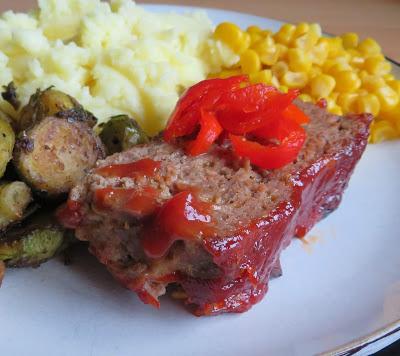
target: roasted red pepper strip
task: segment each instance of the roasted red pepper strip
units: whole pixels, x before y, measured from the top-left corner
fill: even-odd
[[[219,121],[224,129],[231,133],[240,135],[253,131],[262,127],[273,117],[274,117],[288,107],[299,94],[298,90],[291,90],[286,94],[275,92],[273,90],[261,89],[261,94],[259,102],[252,111],[242,111],[236,112],[230,109],[230,101],[225,106],[226,110],[217,109],[216,113]],[[244,96],[243,100],[237,103],[241,103],[244,108],[248,107]],[[245,91],[252,87],[242,88],[242,91]],[[266,88],[270,87],[264,86]]]
[[[224,79],[211,79],[202,81],[188,89],[179,100],[174,111],[171,116],[164,132],[164,137],[165,141],[170,142],[174,141],[178,137],[186,136],[192,133],[196,128],[200,118],[200,112],[195,106],[207,95],[211,92],[222,94],[224,90],[232,90],[240,87],[241,84],[249,81],[248,76],[242,75]],[[219,98],[214,95],[211,96],[216,100]]]
[[[290,104],[287,108],[283,110],[282,115],[284,117],[292,120],[299,124],[306,124],[310,122],[310,120],[308,116],[300,109],[295,105],[294,104]]]
[[[142,159],[137,161],[129,163],[123,164],[115,164],[95,169],[96,173],[104,177],[117,177],[121,178],[126,177],[134,178],[140,176],[145,176],[150,177],[154,176],[155,172],[160,168],[161,164],[160,162],[149,159]]]
[[[196,139],[188,143],[187,150],[187,154],[194,156],[207,152],[215,141],[216,141],[223,130],[221,126],[213,113],[201,110],[201,114],[200,123],[201,127]]]
[[[304,129],[299,126],[298,130],[290,132],[289,135],[284,138],[279,145],[268,144],[267,146],[254,141],[247,140],[242,136],[230,135],[230,139],[232,143],[235,153],[239,156],[248,158],[252,164],[264,169],[274,169],[279,168],[288,164],[295,160],[305,140],[306,135]]]

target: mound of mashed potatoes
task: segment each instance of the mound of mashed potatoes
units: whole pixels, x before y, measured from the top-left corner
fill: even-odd
[[[38,8],[27,14],[8,11],[0,15],[0,86],[14,81],[21,103],[25,104],[38,87],[42,89],[52,86],[73,96],[102,122],[117,114],[129,114],[137,120],[148,134],[153,135],[163,129],[170,114],[184,89],[214,73],[237,62],[238,58],[229,48],[212,38],[213,25],[205,13],[182,14],[150,13],[130,0],[114,0],[107,2],[96,0],[38,0]],[[0,109],[15,117],[17,114],[7,102],[0,100]]]

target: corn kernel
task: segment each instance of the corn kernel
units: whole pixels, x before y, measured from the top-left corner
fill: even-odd
[[[322,71],[320,67],[316,66],[312,66],[308,73],[309,78],[311,79],[322,73]]]
[[[392,80],[387,82],[392,89],[400,96],[400,80]]]
[[[341,36],[343,43],[343,47],[346,49],[354,48],[358,46],[359,38],[357,34],[353,32],[348,32],[350,33],[346,33]]]
[[[252,26],[247,27],[246,31],[250,34],[251,33],[261,33],[262,31],[262,29],[258,26],[254,25],[250,25]]]
[[[329,109],[329,112],[335,115],[343,115],[343,112],[340,106],[336,105],[333,106],[333,107]]]
[[[362,88],[366,89],[368,91],[373,92],[379,90],[377,89],[386,85],[385,81],[380,76],[374,75],[368,75],[370,74],[365,75],[360,73],[360,77],[362,82]]]
[[[335,90],[339,91],[340,92],[352,92],[357,90],[361,85],[361,81],[360,79],[354,71],[346,70],[347,71],[342,71],[338,72],[335,76],[336,81],[336,85]]]
[[[280,85],[279,88],[279,90],[283,93],[287,93],[289,89],[288,87],[284,85]]]
[[[381,75],[387,74],[391,71],[391,67],[390,63],[384,60],[377,56],[373,56],[365,59],[363,68],[368,71],[370,74],[374,74]]]
[[[270,84],[271,82],[272,76],[272,72],[270,69],[266,69],[255,73],[250,74],[250,79],[252,83],[259,83]]]
[[[275,41],[282,44],[287,45],[291,42],[293,36],[296,29],[296,26],[295,26],[291,24],[284,24],[277,33],[275,33],[274,37]]]
[[[355,104],[357,97],[358,99],[358,94],[354,93],[340,93],[337,98],[337,103],[342,109],[343,113],[348,114],[346,113],[351,113],[356,111]]]
[[[313,101],[311,96],[307,94],[304,93],[299,95],[299,99],[300,99],[304,102],[311,102]]]
[[[269,51],[263,52],[265,53],[260,54],[260,59],[262,64],[269,66],[271,66],[275,64],[278,61],[279,57],[279,52],[278,48],[274,47]]]
[[[375,94],[366,94],[364,95],[359,95],[357,99],[356,98],[355,107],[356,113],[370,113],[375,116],[377,116],[380,110],[380,102]]]
[[[326,72],[327,73],[331,75],[335,76],[339,73],[345,71],[351,71],[352,69],[351,65],[345,62],[338,62],[329,68]]]
[[[373,39],[371,38],[367,38],[360,42],[357,48],[363,55],[370,56],[374,55],[382,53],[381,52],[381,48],[377,42]]]
[[[316,44],[318,42],[318,38],[315,34],[311,33],[306,33],[296,38],[295,39],[292,43],[293,47],[301,49],[307,51],[311,50]]]
[[[328,48],[329,46],[327,42],[320,42],[313,47],[310,52],[310,56],[313,63],[319,65],[323,65],[323,64],[327,58],[328,54]]]
[[[395,107],[399,102],[399,96],[391,87],[386,85],[379,88],[375,91],[375,93],[379,100],[381,106],[381,110],[385,112],[385,111],[389,111]]]
[[[213,77],[220,78],[227,78],[233,76],[235,76],[241,74],[241,73],[240,69],[225,69],[227,70],[222,70],[222,71],[214,75],[213,76]]]
[[[289,69],[287,62],[279,61],[278,62],[271,67],[271,68],[273,75],[277,77],[277,78],[281,78]]]
[[[398,105],[389,111],[385,112],[381,112],[379,115],[379,119],[386,120],[390,122],[397,128],[399,133],[400,133],[400,102]]]
[[[279,55],[278,59],[286,59],[287,57],[288,51],[288,47],[282,44],[278,43],[275,45],[278,51]]]
[[[278,79],[274,74],[271,79],[271,85],[272,85],[277,88],[280,86],[279,80]]]
[[[312,65],[311,59],[309,57],[305,51],[296,48],[292,48],[288,50],[288,56],[289,68],[293,71],[305,71],[305,72],[309,71]]]
[[[335,58],[339,56],[342,52],[343,50],[342,39],[339,37],[335,37],[331,38],[328,38],[328,46],[329,44],[328,51],[328,58]]]
[[[302,22],[298,24],[295,29],[293,37],[294,36],[296,38],[303,35],[304,34],[308,32],[310,27],[308,23]]]
[[[247,74],[258,72],[261,68],[261,63],[260,58],[257,53],[253,50],[251,49],[247,49],[241,54],[240,61],[241,67],[243,72]]]
[[[386,81],[394,81],[395,79],[394,75],[391,73],[386,73],[388,74],[384,74],[383,77]]]
[[[306,73],[302,72],[294,72],[288,71],[282,76],[281,80],[284,85],[290,88],[300,88],[300,89],[306,86],[308,81],[308,77]]]
[[[382,121],[376,121],[372,123],[371,127],[370,142],[374,143],[378,143],[387,140],[391,140],[395,139],[399,137],[399,135],[396,129],[392,123],[388,121],[384,120],[380,120]]]
[[[320,74],[313,78],[310,83],[311,91],[311,95],[315,98],[327,98],[334,88],[336,83],[334,78],[331,76],[324,74]]]
[[[242,53],[250,47],[251,41],[250,35],[246,32],[243,32],[243,39],[240,47],[239,48],[237,53],[240,54]]]
[[[328,111],[331,111],[336,105],[336,104],[335,100],[329,97],[328,97],[326,98],[325,98],[327,102],[327,107],[326,107]]]
[[[250,47],[253,47],[262,41],[263,41],[264,37],[260,33],[256,32],[248,32],[248,33],[250,37]]]
[[[243,45],[244,37],[242,30],[236,25],[228,22],[224,22],[219,24],[216,28],[214,32],[214,36],[216,39],[221,41],[228,45],[234,52],[238,53]]]
[[[317,37],[321,37],[322,35],[322,31],[321,26],[317,23],[313,23],[309,25],[309,32],[317,36]]]

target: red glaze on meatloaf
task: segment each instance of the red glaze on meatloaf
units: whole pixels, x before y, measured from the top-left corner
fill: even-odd
[[[264,171],[250,165],[248,161],[235,157],[227,147],[215,146],[209,153],[194,157],[188,156],[178,147],[156,140],[98,162],[97,168],[87,178],[85,182],[72,190],[67,207],[58,213],[64,224],[75,229],[77,238],[89,242],[91,251],[124,286],[136,292],[144,302],[159,306],[158,297],[165,293],[167,284],[178,285],[185,293],[180,293],[196,315],[207,315],[225,312],[243,312],[262,299],[267,291],[269,278],[280,273],[279,256],[294,236],[303,237],[315,223],[338,206],[351,174],[366,146],[371,118],[367,115],[344,117],[334,116],[315,106],[297,101],[297,105],[312,119],[306,127],[307,139],[296,161],[278,170]]]

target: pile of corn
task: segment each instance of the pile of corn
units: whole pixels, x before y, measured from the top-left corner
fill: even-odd
[[[369,37],[360,42],[356,33],[347,33],[337,37],[327,38],[322,36],[321,27],[317,24],[300,23],[296,26],[291,24],[284,24],[276,34],[252,25],[244,31],[234,24],[225,22],[218,25],[215,30],[214,37],[228,45],[241,58],[237,64],[213,76],[226,77],[243,73],[249,74],[251,81],[274,85],[284,92],[291,88],[297,88],[301,90],[300,98],[304,101],[315,102],[322,98],[327,99],[327,109],[334,114],[360,113],[367,112],[373,114],[375,118],[371,128],[370,142],[377,142],[400,138],[400,80],[396,80],[391,71],[391,64],[385,59],[377,42]]]

